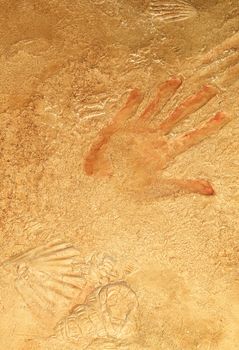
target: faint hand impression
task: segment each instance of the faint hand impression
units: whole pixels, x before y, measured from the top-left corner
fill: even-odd
[[[0,334],[2,327],[9,330],[9,334],[5,332],[3,343],[9,338],[12,327],[16,335],[21,334],[27,339],[35,339],[39,341],[38,349],[47,350],[49,345],[51,349],[64,343],[64,350],[68,345],[71,349],[74,344],[85,350],[91,344],[102,344],[110,342],[114,348],[117,344],[133,342],[137,331],[138,299],[135,293],[127,283],[127,275],[133,272],[133,265],[120,266],[116,260],[105,253],[95,254],[83,258],[79,250],[69,243],[53,241],[11,258],[0,265],[1,277],[0,300],[4,307],[0,315]],[[31,336],[33,325],[25,324],[23,320],[22,309],[27,310],[38,323],[35,330],[35,335]],[[13,312],[14,322],[10,316]],[[28,315],[24,320],[30,319]]]
[[[90,176],[114,176],[120,181],[121,187],[130,192],[139,193],[149,197],[154,197],[168,195],[181,191],[191,193],[197,193],[203,195],[213,195],[214,191],[212,185],[204,179],[175,179],[163,177],[163,172],[177,156],[217,132],[231,119],[226,113],[219,112],[195,129],[177,137],[169,137],[168,135],[177,124],[208,103],[218,92],[217,88],[211,85],[205,85],[198,91],[181,102],[164,120],[153,126],[150,123],[153,116],[162,111],[167,102],[171,100],[182,83],[181,78],[172,78],[158,86],[154,98],[137,118],[132,118],[144,98],[139,90],[135,89],[131,92],[125,104],[106,127],[101,130],[84,159],[84,169],[86,174]]]

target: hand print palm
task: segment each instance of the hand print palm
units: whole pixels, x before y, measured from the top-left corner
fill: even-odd
[[[153,194],[157,196],[174,193],[179,191],[199,193],[205,195],[211,195],[215,193],[209,181],[204,180],[174,179],[162,177],[163,170],[167,168],[171,162],[175,157],[214,133],[224,126],[230,119],[225,113],[219,112],[214,116],[196,129],[177,137],[171,138],[168,135],[176,124],[198,110],[217,94],[217,89],[210,85],[203,86],[201,90],[189,97],[176,107],[170,115],[163,121],[154,127],[150,126],[150,120],[154,115],[162,110],[165,105],[175,94],[182,82],[180,78],[171,78],[158,87],[155,98],[151,101],[141,115],[135,120],[131,118],[142,101],[142,94],[136,89],[132,91],[126,103],[113,119],[110,124],[101,130],[96,141],[93,144],[85,158],[84,168],[87,175],[96,176],[107,176],[116,175],[120,179],[121,185],[128,191],[132,191],[149,195]],[[115,174],[111,171],[115,167]]]
[[[168,135],[176,124],[190,115],[204,105],[217,94],[217,89],[209,85],[203,86],[201,90],[189,97],[176,107],[172,113],[162,122],[157,126],[153,128],[148,124],[152,116],[161,111],[164,106],[174,95],[182,82],[180,78],[172,78],[159,86],[155,97],[143,112],[135,121],[129,120],[132,116],[142,100],[142,94],[136,89],[132,91],[124,107],[118,112],[109,125],[100,131],[98,138],[92,146],[85,159],[84,168],[87,175],[103,176],[107,176],[113,175],[112,170],[115,160],[117,176],[121,179],[122,184],[128,190],[147,193],[170,194],[182,190],[188,192],[192,192],[207,195],[211,195],[215,192],[209,182],[204,180],[172,179],[168,179],[161,176],[163,171],[177,155],[184,152],[191,147],[217,131],[230,120],[225,113],[219,112],[212,118],[208,120],[205,124],[194,130],[175,138],[169,138]]]

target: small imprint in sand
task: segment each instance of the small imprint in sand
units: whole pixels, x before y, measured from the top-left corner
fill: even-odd
[[[84,304],[81,304],[72,309],[71,313],[67,317],[60,321],[56,327],[53,338],[65,340],[69,342],[75,343],[83,345],[84,343],[83,349],[87,348],[88,345],[98,339],[114,339],[114,342],[131,340],[132,341],[136,334],[137,326],[137,316],[138,302],[137,297],[133,290],[124,282],[116,282],[97,289],[88,296]]]
[[[170,22],[183,21],[193,17],[197,15],[197,10],[191,5],[185,1],[181,0],[150,0],[148,7],[148,13],[157,19],[163,22]]]
[[[15,287],[33,314],[39,319],[45,319],[54,321],[62,314],[64,315],[67,310],[72,306],[72,302],[77,298],[86,285],[86,265],[78,250],[68,243],[54,241],[40,246],[10,259],[3,263],[2,268],[13,276]]]

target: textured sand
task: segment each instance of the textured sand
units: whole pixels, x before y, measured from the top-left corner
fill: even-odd
[[[196,58],[238,31],[238,0],[192,0],[191,4],[197,9],[197,15],[187,21],[166,23],[151,18],[146,0],[65,1],[61,0],[0,0],[0,165],[1,193],[0,200],[1,250],[0,261],[57,238],[72,243],[80,252],[83,258],[104,252],[117,260],[117,270],[128,268],[134,272],[116,278],[125,281],[136,294],[138,309],[136,337],[128,342],[103,339],[93,334],[91,343],[80,341],[71,344],[65,340],[61,343],[48,338],[54,327],[31,313],[15,288],[15,276],[1,274],[0,321],[0,350],[90,349],[237,350],[239,346],[239,283],[238,277],[239,251],[238,217],[239,213],[238,170],[239,166],[238,83],[222,86],[222,92],[205,107],[175,129],[176,134],[188,130],[218,110],[227,110],[234,119],[218,133],[177,158],[167,170],[167,176],[207,179],[213,184],[216,194],[210,197],[190,194],[165,197],[146,202],[125,194],[113,180],[101,180],[85,176],[82,167],[84,156],[98,132],[112,117],[122,104],[131,89],[137,87],[145,91],[145,104],[156,85],[171,76],[181,74],[186,77],[180,99],[193,92],[204,83],[214,81],[215,76],[190,82],[188,75],[194,76],[193,64]],[[120,311],[124,306],[124,297],[118,301]]]

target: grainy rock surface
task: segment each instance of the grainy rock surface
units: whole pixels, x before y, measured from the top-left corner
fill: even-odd
[[[239,5],[237,0],[191,0],[181,20],[174,21],[174,13],[170,15],[170,21],[164,19],[160,12],[162,1],[138,0],[0,0],[0,245],[1,249],[0,300],[0,349],[29,350],[63,349],[182,350],[238,350],[239,335],[239,227],[238,159],[239,136],[238,66],[229,66],[238,62],[238,45],[234,45],[210,66],[201,62],[201,56],[238,32]],[[83,170],[84,157],[98,133],[121,107],[130,91],[136,87],[145,93],[144,106],[149,100],[156,86],[172,76],[182,76],[184,80],[182,89],[166,108],[165,113],[174,107],[176,103],[208,83],[217,85],[221,91],[211,102],[177,127],[174,135],[188,130],[220,110],[232,114],[232,121],[219,132],[178,157],[166,171],[166,176],[182,178],[204,178],[212,184],[216,194],[211,197],[185,193],[146,200],[123,191],[114,178],[104,179],[87,176]],[[221,71],[221,65],[231,52],[234,56]],[[169,10],[178,2],[168,0]],[[180,18],[181,7],[177,7],[176,18]]]

